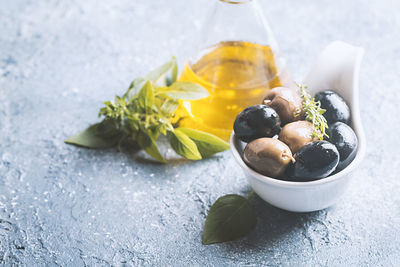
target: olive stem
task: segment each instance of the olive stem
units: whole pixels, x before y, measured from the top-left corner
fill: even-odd
[[[292,162],[293,163],[297,162],[296,161],[294,157],[292,155],[285,152],[283,152],[282,155],[282,157],[288,157]]]
[[[255,195],[255,191],[253,189],[249,194],[247,198],[247,200],[249,200]]]

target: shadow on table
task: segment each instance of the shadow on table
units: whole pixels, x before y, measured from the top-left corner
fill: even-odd
[[[159,162],[151,157],[136,144],[136,142],[125,142],[123,147],[119,151],[124,154],[132,160],[132,162],[137,162],[144,165],[153,166],[166,166],[166,164]],[[167,161],[167,165],[180,165],[193,164],[197,161],[192,161],[184,158],[180,156],[173,152],[168,143],[165,137],[160,138],[165,142],[158,142],[159,149]],[[215,159],[219,155],[217,154],[209,158],[203,158],[202,161],[211,160]],[[166,153],[169,149],[171,153]]]
[[[226,250],[236,253],[242,252],[248,250],[252,250],[256,247],[260,246],[265,247],[273,247],[273,245],[291,236],[291,238],[303,238],[307,236],[307,230],[310,225],[316,222],[319,223],[326,219],[327,213],[327,209],[308,213],[296,213],[283,210],[275,207],[267,203],[257,196],[251,200],[253,206],[257,215],[257,226],[248,236],[240,240],[226,243],[224,246]],[[299,233],[303,235],[302,237],[298,237]]]

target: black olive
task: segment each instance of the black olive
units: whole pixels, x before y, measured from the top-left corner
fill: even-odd
[[[329,127],[329,141],[336,146],[340,155],[340,160],[338,165],[336,169],[337,172],[344,169],[346,167],[353,161],[357,153],[358,141],[357,137],[352,128],[345,124],[341,122],[337,122]]]
[[[296,179],[294,175],[294,164],[292,163],[290,163],[288,167],[286,169],[284,173],[278,178],[279,180],[288,181],[296,181]]]
[[[279,116],[275,110],[265,105],[255,105],[247,108],[242,111],[236,118],[234,124],[234,131],[236,136],[241,140],[245,142],[249,142],[255,139],[263,137],[272,137],[278,133],[280,129],[280,124],[281,122]]]
[[[315,100],[321,102],[321,107],[327,111],[323,114],[329,125],[339,121],[344,123],[349,124],[350,120],[350,111],[349,107],[343,98],[338,94],[330,90],[326,91],[320,92],[315,95]]]
[[[326,177],[332,173],[335,169],[339,162],[339,153],[336,147],[332,144],[326,141],[316,141],[311,143],[310,143],[303,147],[296,153],[295,158],[296,161],[294,165],[294,176],[295,181],[311,181],[321,179]]]

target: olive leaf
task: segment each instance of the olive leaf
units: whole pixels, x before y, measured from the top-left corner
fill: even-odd
[[[178,75],[178,67],[176,63],[176,60],[175,63],[172,68],[171,72],[171,76],[167,81],[167,85],[169,86],[176,82]],[[173,59],[175,59],[174,57]]]
[[[166,161],[159,151],[155,141],[150,135],[142,131],[139,131],[139,132],[136,139],[139,146],[141,148],[148,154],[155,159],[162,163],[166,163]]]
[[[144,85],[140,91],[138,95],[138,102],[141,107],[147,111],[145,112],[151,112],[154,102],[154,92],[152,83],[149,81],[147,81]]]
[[[166,87],[162,87],[158,88],[160,92],[161,92],[170,97],[174,99],[189,100],[197,100],[209,96],[209,93],[205,88],[198,84],[189,82],[176,82],[171,85],[172,86]]]
[[[206,245],[209,244],[225,242],[234,240],[243,237],[255,228],[257,220],[254,210],[247,199],[238,195],[230,194],[221,197],[213,204],[206,219],[202,239],[202,243]]]
[[[178,154],[188,159],[193,160],[199,160],[202,158],[200,153],[194,141],[193,141],[183,132],[178,128],[170,132],[170,136],[169,138],[171,146],[177,154]]]
[[[158,85],[159,86],[164,86],[168,85],[168,82],[166,77],[167,73],[171,71],[171,81],[175,81],[177,77],[177,65],[176,58],[172,57],[171,61],[168,62],[162,65],[149,73],[143,77],[145,80],[149,80]]]
[[[83,147],[90,148],[100,149],[101,148],[108,148],[113,147],[118,144],[119,141],[123,135],[120,131],[117,130],[113,121],[109,120],[103,120],[102,122],[94,124],[89,127],[76,135],[72,136],[65,140],[65,143]]]
[[[134,96],[138,94],[144,85],[146,81],[146,80],[140,77],[141,78],[137,78],[132,81],[128,89],[124,95],[123,94],[123,98],[127,99],[128,100],[132,99]]]
[[[225,151],[225,150],[229,149],[230,145],[228,143],[221,139],[211,134],[210,134],[200,131],[194,129],[184,128],[180,127],[179,130],[186,134],[189,138],[195,142],[200,153],[203,158],[209,157],[219,152]]]
[[[164,112],[166,114],[170,114],[174,113],[177,108],[178,108],[179,104],[180,103],[176,100],[171,99],[166,101],[165,101],[161,106],[160,110]]]

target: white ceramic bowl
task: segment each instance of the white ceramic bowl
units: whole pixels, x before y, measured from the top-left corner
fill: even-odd
[[[358,148],[356,157],[350,165],[340,172],[327,178],[315,181],[307,182],[292,182],[279,180],[262,175],[253,170],[246,165],[242,158],[242,154],[245,144],[236,138],[233,132],[230,140],[231,146],[231,150],[236,161],[243,170],[248,181],[255,192],[263,199],[267,202],[279,208],[295,212],[309,212],[324,209],[334,204],[346,190],[353,171],[360,163],[364,157],[366,146],[366,141],[361,122],[358,97],[359,91],[359,70],[364,51],[362,48],[353,46],[342,42],[337,41],[330,44],[323,52],[312,68],[304,81],[312,95],[320,91],[331,89],[340,94],[347,102],[350,105],[352,118],[352,127],[358,138]]]

